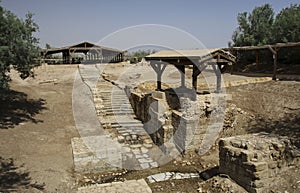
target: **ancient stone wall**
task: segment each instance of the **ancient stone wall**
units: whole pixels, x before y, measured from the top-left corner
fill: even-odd
[[[288,139],[283,137],[280,138],[272,137],[266,134],[247,134],[249,135],[244,135],[220,139],[219,148],[220,165],[219,167],[220,173],[226,174],[248,191],[252,193],[268,192],[273,187],[274,183],[278,183],[278,178],[280,178],[280,174],[285,171],[290,167],[300,164],[300,157],[297,157],[296,151],[293,147]]]
[[[130,100],[133,108],[138,119],[143,121],[145,130],[149,133],[153,141],[159,146],[168,141],[172,141],[180,152],[199,148],[205,136],[209,130],[210,137],[213,136],[217,136],[222,129],[223,123],[223,117],[219,110],[222,108],[226,108],[226,103],[228,99],[228,95],[214,94],[198,95],[196,101],[186,97],[179,97],[175,94],[170,92],[164,92],[156,91],[150,94],[144,95],[133,92],[130,93]],[[208,125],[212,123],[212,127]]]

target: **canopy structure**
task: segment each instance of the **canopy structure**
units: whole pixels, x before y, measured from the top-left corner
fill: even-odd
[[[287,43],[278,43],[273,45],[255,46],[247,46],[237,47],[233,47],[229,49],[233,54],[237,56],[239,51],[255,51],[256,55],[256,64],[258,64],[259,56],[259,50],[266,50],[266,49],[271,51],[273,56],[273,75],[272,79],[275,80],[276,80],[277,69],[277,65],[278,51],[282,48],[288,48],[292,47],[299,48],[300,51],[300,42],[289,42]]]
[[[211,65],[215,73],[217,78],[216,91],[219,92],[221,91],[221,73],[224,72],[228,65],[235,63],[235,56],[224,50],[220,48],[210,49],[188,50],[163,50],[153,54],[146,56],[145,59],[150,62],[151,67],[153,68],[157,75],[157,89],[161,91],[161,78],[163,73],[165,69],[167,64],[174,65],[181,73],[181,86],[185,88],[185,70],[187,66],[193,66],[192,81],[193,87],[197,92],[197,78],[201,73],[207,66]]]
[[[63,63],[65,64],[69,64],[74,63],[73,53],[82,53],[86,56],[84,56],[84,60],[88,62],[98,62],[102,63],[107,62],[119,62],[123,61],[124,57],[124,51],[119,50],[111,48],[104,47],[88,42],[83,42],[81,43],[69,46],[58,48],[45,49],[41,50],[41,54],[44,60],[46,56],[53,54],[62,53],[63,59]]]

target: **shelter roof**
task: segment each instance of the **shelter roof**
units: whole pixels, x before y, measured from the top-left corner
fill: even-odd
[[[177,60],[182,63],[189,65],[191,62],[191,60],[198,60],[198,62],[206,62],[206,61],[215,59],[216,62],[224,62],[225,60],[229,62],[235,62],[235,56],[226,51],[221,48],[215,48],[211,49],[207,49],[187,50],[162,50],[153,54],[149,55],[144,58],[147,60],[159,60],[167,62],[175,63],[171,61]]]

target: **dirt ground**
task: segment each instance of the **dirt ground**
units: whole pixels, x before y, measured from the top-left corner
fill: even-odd
[[[72,89],[74,76],[77,66],[43,66],[35,69],[36,77],[25,80],[18,79],[14,71],[12,74],[11,91],[4,100],[0,100],[0,159],[1,163],[0,172],[0,192],[75,192],[79,177],[73,173],[73,165],[71,145],[71,138],[79,136],[74,123],[72,112]],[[249,133],[262,131],[282,135],[288,135],[299,148],[300,134],[300,82],[290,81],[270,81],[270,82],[251,84],[228,88],[226,92],[232,94],[232,103],[253,116],[246,125],[241,126],[240,130],[232,134]],[[79,180],[81,185],[94,183],[89,179],[108,181],[145,178],[149,175],[166,171],[189,172],[198,172],[203,179],[198,178],[190,180],[175,180],[150,184],[152,192],[198,192],[199,185],[202,181],[215,175],[215,169],[218,163],[218,152],[216,148],[200,158],[192,151],[184,157],[180,157],[166,165],[156,169],[140,171],[129,171],[125,174],[116,178],[110,178],[104,179],[103,175],[85,175],[85,181]],[[299,172],[286,174],[293,179],[299,179]],[[292,193],[294,189],[290,187],[285,189]]]
[[[1,101],[0,108],[1,115],[0,120],[0,154],[2,167],[0,177],[0,192],[12,191],[23,192],[27,191],[32,192],[40,190],[47,192],[70,192],[74,187],[74,182],[72,168],[72,153],[70,141],[72,137],[78,136],[75,126],[72,114],[72,90],[74,73],[77,68],[76,66],[43,66],[36,70],[36,77],[24,81],[16,77],[15,71],[12,75],[11,92],[5,101]],[[13,159],[13,163],[9,159]]]

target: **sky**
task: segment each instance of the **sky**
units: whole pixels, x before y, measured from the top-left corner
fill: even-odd
[[[231,39],[232,33],[237,27],[237,14],[243,12],[251,12],[256,6],[260,6],[266,3],[271,4],[276,14],[283,8],[287,7],[291,4],[299,3],[299,0],[236,0],[179,0],[90,0],[25,0],[2,0],[0,3],[1,6],[11,11],[19,17],[24,18],[26,13],[30,12],[34,14],[34,20],[39,26],[39,32],[34,35],[40,39],[40,46],[44,48],[46,43],[50,44],[53,47],[61,47],[87,41],[94,43],[101,43],[101,45],[121,49],[125,49],[130,46],[134,46],[132,42],[138,44],[142,44],[146,42],[135,40],[141,40],[148,39],[147,44],[154,42],[153,44],[172,41],[177,49],[192,49],[201,47],[190,43],[190,39],[196,39],[200,41],[202,46],[209,48],[226,47]],[[166,33],[155,33],[158,31]]]

